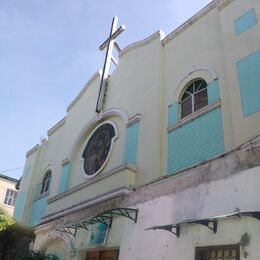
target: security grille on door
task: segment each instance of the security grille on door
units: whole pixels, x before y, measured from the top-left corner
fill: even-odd
[[[201,247],[197,247],[196,250],[196,260],[239,260],[240,258],[240,256],[239,245],[229,245],[225,246],[219,246]]]

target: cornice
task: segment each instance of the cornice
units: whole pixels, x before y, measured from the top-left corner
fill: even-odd
[[[222,3],[218,6],[218,10],[220,11],[224,8],[229,4],[235,0],[225,0],[227,1],[223,1],[223,3]]]
[[[141,118],[141,113],[140,115],[139,113],[135,115],[130,118],[127,123],[127,128],[128,128],[136,123],[140,122]]]
[[[86,90],[97,77],[100,77],[102,71],[101,70],[97,70],[99,71],[96,71],[92,77],[91,77],[83,88],[80,92],[76,97],[70,104],[67,108],[67,112],[71,109],[82,96],[85,92]]]
[[[56,219],[61,218],[65,216],[73,214],[85,209],[95,206],[95,207],[100,204],[104,203],[108,201],[114,200],[118,198],[121,198],[126,195],[134,191],[130,188],[126,187],[121,187],[121,188],[114,190],[96,197],[82,202],[77,204],[72,205],[72,206],[62,210],[60,210],[51,214],[44,216],[40,225],[45,224]]]
[[[199,117],[200,117],[211,111],[220,107],[221,106],[221,102],[219,99],[217,102],[210,104],[198,110],[186,117],[180,120],[176,123],[172,125],[171,125],[167,128],[167,132],[168,134],[172,132],[172,131],[185,125]]]
[[[27,158],[39,149],[40,145],[39,147],[39,144],[36,145],[26,153],[26,158]]]
[[[106,178],[110,177],[110,176],[122,171],[126,170],[130,170],[134,172],[137,172],[137,168],[136,166],[131,164],[125,163],[111,170],[106,172],[103,174],[96,177],[97,178],[90,179],[87,181],[81,184],[76,186],[65,192],[52,197],[48,200],[48,204],[52,203],[62,198],[66,197],[71,194],[87,187]]]
[[[59,129],[64,125],[65,125],[65,123],[66,117],[65,117],[62,119],[57,123],[50,129],[48,130],[47,135],[49,136],[51,135]]]
[[[211,2],[198,12],[185,22],[168,35],[164,38],[162,42],[163,46],[164,46],[170,41],[181,33],[192,25],[207,14],[215,8],[217,7],[219,11],[220,10],[222,9],[234,0],[214,0]]]
[[[131,44],[126,47],[122,50],[121,51],[119,55],[120,58],[127,53],[133,50],[137,49],[146,45],[150,43],[156,39],[159,38],[161,41],[165,36],[165,35],[163,31],[159,30],[158,31],[154,33],[146,38],[137,42]]]

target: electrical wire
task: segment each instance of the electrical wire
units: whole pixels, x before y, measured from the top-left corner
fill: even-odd
[[[0,171],[0,175],[2,173],[11,172],[17,170],[25,168],[23,167],[19,167],[15,168],[2,171]]]

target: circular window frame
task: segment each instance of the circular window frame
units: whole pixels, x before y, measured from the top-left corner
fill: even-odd
[[[109,151],[105,160],[103,164],[94,174],[90,175],[87,174],[84,169],[84,158],[81,157],[81,171],[85,179],[91,179],[95,177],[103,170],[107,163],[111,155],[112,150],[114,145],[115,140],[118,138],[118,130],[117,126],[115,122],[110,120],[109,120],[102,122],[103,123],[97,125],[91,132],[89,135],[89,136],[84,144],[83,149],[81,152],[81,156],[83,152],[90,139],[98,128],[100,128],[102,125],[109,124],[114,128],[115,134],[113,138],[111,140]]]

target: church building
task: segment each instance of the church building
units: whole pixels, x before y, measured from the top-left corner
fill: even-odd
[[[260,0],[214,0],[166,37],[162,31],[158,31],[147,38],[121,49],[115,42],[125,26],[117,27],[117,17],[113,19],[110,36],[99,48],[107,52],[104,68],[93,75],[75,99],[67,106],[67,115],[47,132],[48,138],[27,152],[25,165],[14,214],[17,221],[34,228],[36,238],[33,245],[35,251],[56,255],[59,259],[98,260],[260,260],[260,201],[259,197],[260,171]],[[116,64],[115,70],[109,76],[109,66],[112,62]],[[112,54],[113,50],[119,53],[117,61]]]

